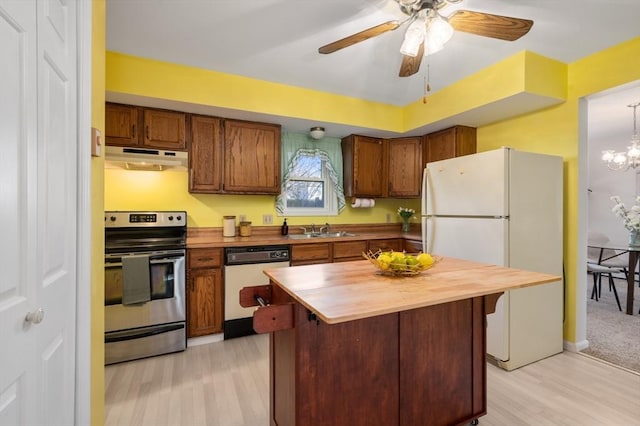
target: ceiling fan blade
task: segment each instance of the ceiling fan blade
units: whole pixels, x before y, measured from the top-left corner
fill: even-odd
[[[458,10],[449,17],[449,22],[455,30],[482,36],[500,39],[508,41],[514,41],[527,34],[533,25],[533,21],[531,20],[517,18],[465,10]]]
[[[418,53],[415,57],[412,57],[407,55],[403,55],[403,60],[400,68],[399,75],[401,77],[407,77],[412,75],[418,72],[420,67],[421,62],[424,55],[424,42],[420,46]]]
[[[394,30],[402,24],[399,21],[393,20],[375,26],[362,31],[326,45],[319,48],[318,52],[322,54],[328,54],[355,44],[384,33],[390,31]]]

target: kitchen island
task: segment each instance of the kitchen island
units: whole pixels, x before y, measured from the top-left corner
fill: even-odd
[[[272,426],[373,425],[432,426],[470,423],[486,413],[485,321],[503,291],[558,281],[558,276],[448,258],[444,258],[433,268],[417,276],[395,277],[379,275],[368,260],[265,270],[271,285],[255,289],[269,304],[256,310],[253,321],[257,331],[270,331],[270,422]]]

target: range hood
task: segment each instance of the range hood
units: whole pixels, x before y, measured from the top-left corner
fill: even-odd
[[[152,171],[173,170],[187,170],[188,166],[188,156],[187,152],[181,151],[175,151],[139,148],[111,146],[107,145],[105,148],[105,167],[112,168],[120,168],[130,170],[148,170]]]

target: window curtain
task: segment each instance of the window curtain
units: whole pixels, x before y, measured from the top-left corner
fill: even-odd
[[[320,140],[311,139],[308,134],[292,133],[282,131],[282,175],[281,192],[276,199],[276,210],[282,214],[286,204],[284,193],[290,174],[297,159],[302,155],[320,156],[325,163],[325,169],[332,184],[337,198],[338,213],[342,211],[345,207],[345,199],[343,189],[343,168],[341,144],[341,139],[326,137]]]

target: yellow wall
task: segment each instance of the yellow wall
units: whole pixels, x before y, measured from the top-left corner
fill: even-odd
[[[163,171],[165,172],[127,171],[119,169],[105,169],[105,210],[112,210],[186,210],[188,214],[188,227],[221,227],[223,215],[245,215],[247,220],[252,222],[254,226],[263,226],[262,214],[270,214],[274,216],[273,226],[280,226],[283,219],[275,214],[275,196],[263,195],[233,195],[189,194],[187,172]],[[378,199],[374,208],[365,208],[353,209],[348,205],[339,216],[288,217],[288,225],[318,224],[361,223],[386,223],[388,213],[393,224],[401,221],[397,213],[398,207],[413,208],[419,212],[419,199]],[[418,223],[420,218],[415,217],[413,222]]]
[[[564,339],[575,343],[576,335],[576,281],[578,238],[578,139],[579,135],[578,122],[578,106],[579,98],[640,79],[640,38],[635,38],[612,48],[570,64],[568,68],[568,88],[567,101],[561,105],[521,117],[482,127],[478,131],[478,149],[482,151],[504,146],[509,146],[524,150],[558,155],[564,158],[565,179],[564,184],[564,259],[566,278],[566,290]]]
[[[93,219],[91,229],[92,248],[91,253],[91,355],[91,386],[90,390],[91,418],[91,425],[104,425],[104,250],[104,156],[92,157],[91,170],[91,215]],[[93,0],[92,9],[92,104],[91,125],[104,133],[105,71],[105,0]]]
[[[342,123],[370,128],[402,132],[402,108],[390,105],[259,80],[142,58],[107,51],[107,91],[185,102],[202,105],[212,105],[225,108],[300,118],[310,118],[322,122]]]

